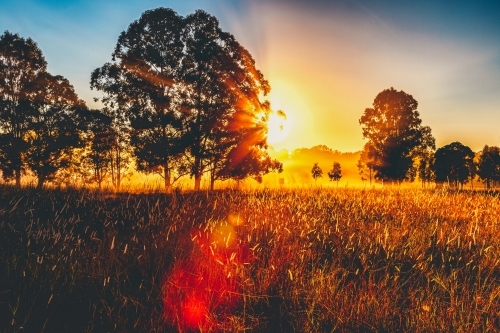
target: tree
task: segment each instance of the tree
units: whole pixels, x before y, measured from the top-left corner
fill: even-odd
[[[434,153],[429,151],[421,154],[418,159],[418,163],[417,170],[419,178],[422,183],[422,188],[424,188],[434,180],[435,176],[432,167],[434,159]]]
[[[422,127],[417,109],[418,103],[412,96],[402,91],[398,91],[391,87],[383,91],[376,96],[372,108],[367,108],[359,121],[363,130],[363,137],[368,139],[369,144],[374,150],[374,164],[375,178],[384,181],[401,181],[411,179],[413,162],[415,157],[414,149],[422,149],[428,144],[428,140],[423,140],[426,133],[430,134],[430,128]]]
[[[342,178],[342,174],[341,167],[340,163],[334,161],[332,169],[328,172],[328,174],[330,181],[336,181],[338,187],[338,181]]]
[[[412,153],[413,158],[417,160],[416,172],[418,176],[422,183],[422,188],[425,188],[426,184],[430,184],[434,179],[434,174],[431,167],[433,162],[435,150],[435,138],[432,136],[430,127],[426,126],[421,128],[422,137],[421,140],[422,144],[414,149]]]
[[[458,142],[454,142],[450,144],[442,147],[436,151],[434,161],[432,168],[435,174],[436,182],[448,182],[457,188],[460,185],[463,189],[463,186],[469,179],[475,175],[474,154],[470,148]]]
[[[181,41],[181,33],[184,25],[181,17],[171,9],[160,8],[146,11],[139,20],[133,22],[128,29],[120,34],[113,56],[113,63],[108,63],[92,72],[91,87],[106,92],[103,102],[109,109],[114,111],[117,118],[122,117],[124,123],[128,120],[132,129],[131,142],[139,171],[159,173],[164,179],[166,190],[170,189],[172,182],[172,174],[181,152],[179,147],[182,122],[180,110],[176,108],[176,87],[179,83],[179,70],[184,46]]]
[[[491,184],[495,185],[500,179],[500,147],[490,146],[485,145],[479,156],[478,167],[478,173],[479,177],[484,183],[487,189],[491,189]]]
[[[113,57],[113,63],[108,63],[92,72],[91,87],[105,92],[104,102],[107,107],[125,116],[132,130],[130,141],[134,149],[138,170],[146,172],[162,172],[167,190],[178,177],[188,173],[195,178],[195,189],[199,189],[202,175],[207,171],[211,172],[212,186],[220,170],[226,169],[228,154],[237,147],[241,151],[250,154],[255,147],[266,148],[265,136],[266,132],[265,122],[269,115],[269,102],[261,102],[259,95],[265,96],[269,91],[269,84],[255,67],[255,63],[249,52],[238,43],[231,34],[222,31],[216,18],[203,11],[198,11],[184,18],[170,9],[159,8],[146,12],[125,31],[120,35]]]
[[[112,153],[116,138],[116,133],[111,126],[112,118],[104,114],[97,110],[90,112],[91,118],[89,122],[90,133],[89,146],[83,158],[83,164],[86,172],[90,171],[90,180],[98,184],[99,191],[101,190],[103,182],[110,176],[111,172]]]
[[[38,75],[45,72],[47,64],[40,49],[31,38],[25,39],[16,34],[5,31],[0,38],[0,166],[3,178],[7,179],[15,178],[16,186],[20,186],[21,175],[25,167],[25,154],[29,146],[26,140],[31,130],[32,120],[36,111],[32,106],[32,101],[36,96],[30,89]]]
[[[319,167],[318,163],[314,163],[312,170],[311,169],[312,176],[316,184],[317,179],[323,176],[323,172],[321,168]]]
[[[68,166],[70,162],[70,150],[76,147],[85,145],[80,136],[85,129],[85,114],[87,110],[84,102],[78,99],[73,87],[68,80],[61,76],[54,76],[48,73],[41,73],[32,84],[31,90],[36,92],[36,97],[32,103],[36,111],[32,118],[31,130],[26,136],[29,147],[26,152],[26,158],[28,166],[38,179],[38,187],[41,188],[46,181],[52,180],[58,170]]]
[[[360,158],[357,164],[358,171],[362,178],[362,179],[366,179],[363,177],[367,176],[369,180],[371,185],[373,180],[376,160],[376,152],[373,146],[368,141],[364,147],[361,153]]]
[[[185,18],[186,26],[182,36],[185,46],[185,55],[182,68],[182,81],[188,83],[185,93],[184,106],[190,111],[187,125],[186,142],[190,143],[188,149],[188,158],[192,174],[195,178],[195,189],[199,189],[202,175],[209,169],[212,160],[214,144],[222,140],[233,142],[226,149],[215,154],[230,153],[237,145],[241,158],[255,150],[251,147],[265,147],[266,133],[265,123],[269,117],[270,109],[269,103],[260,101],[259,95],[266,96],[271,88],[260,71],[256,69],[254,60],[248,51],[236,41],[232,35],[221,30],[217,19],[203,11],[199,10]]]
[[[281,173],[283,170],[283,166],[281,162],[271,159],[265,150],[257,148],[254,148],[250,153],[246,153],[242,158],[230,153],[228,159],[229,163],[227,163],[225,168],[220,171],[218,176],[222,179],[234,179],[239,183],[240,181],[250,177],[254,178],[257,182],[261,183],[264,175],[270,172],[276,172]]]

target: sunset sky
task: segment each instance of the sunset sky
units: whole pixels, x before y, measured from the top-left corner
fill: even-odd
[[[91,107],[97,106],[92,99],[102,95],[89,89],[90,73],[110,60],[119,33],[146,10],[162,6],[172,8],[182,15],[187,15],[202,8],[219,19],[224,30],[233,33],[238,41],[249,50],[272,87],[270,98],[273,108],[283,110],[288,115],[290,131],[286,139],[273,145],[276,149],[306,147],[322,144],[341,151],[358,151],[364,143],[358,121],[365,108],[370,107],[377,93],[390,87],[410,93],[418,102],[423,124],[431,127],[439,147],[457,140],[477,151],[486,144],[500,146],[500,1],[410,1],[318,0],[314,1],[256,0],[239,1],[217,0],[1,0],[0,5],[0,33],[6,30],[35,40],[45,55],[50,73],[66,76],[75,87],[77,93]]]

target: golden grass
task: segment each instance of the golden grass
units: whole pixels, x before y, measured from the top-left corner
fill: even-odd
[[[6,316],[0,330],[15,333],[22,326],[26,331],[93,332],[111,331],[164,332],[190,331],[231,332],[483,332],[500,330],[500,203],[497,193],[429,191],[400,189],[366,190],[362,189],[226,191],[161,194],[118,194],[114,196],[86,191],[41,191],[0,187],[0,317]]]

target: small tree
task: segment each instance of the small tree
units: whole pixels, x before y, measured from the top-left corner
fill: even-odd
[[[422,183],[422,188],[426,188],[426,184],[428,185],[433,181],[435,176],[432,167],[433,162],[434,158],[434,153],[432,152],[426,152],[426,153],[419,156],[418,165],[417,167],[418,171],[418,176]]]
[[[454,142],[450,144],[440,148],[436,152],[434,161],[432,168],[435,174],[435,178],[436,182],[450,182],[455,188],[462,187],[471,178],[475,175],[474,154],[470,148],[458,142]]]
[[[225,180],[226,179],[235,179],[239,183],[246,178],[251,177],[255,179],[258,183],[262,183],[262,177],[266,174],[273,172],[281,173],[283,170],[283,164],[277,160],[271,158],[264,149],[253,148],[250,152],[246,152],[242,158],[238,158],[238,154],[229,154],[228,161],[225,168],[219,171],[218,175],[219,179]],[[211,185],[211,189],[213,189],[213,185]]]
[[[328,172],[328,174],[330,181],[336,181],[338,187],[338,183],[342,176],[341,164],[337,162],[334,162],[333,165],[332,169]]]
[[[311,171],[313,179],[314,178],[316,184],[317,178],[323,177],[323,172],[321,168],[319,166],[317,162],[313,165],[313,167]]]
[[[500,180],[500,148],[495,146],[489,147],[486,144],[480,154],[478,164],[478,173],[479,177],[484,183],[487,189],[490,189],[493,182],[493,187],[497,181]]]
[[[102,183],[109,177],[111,167],[112,151],[113,145],[115,138],[115,134],[111,126],[112,117],[109,117],[96,110],[97,111],[91,112],[93,120],[90,124],[90,135],[88,151],[84,156],[82,161],[90,175],[89,180],[98,184],[99,191],[102,187]]]
[[[374,173],[376,162],[376,152],[373,146],[368,141],[364,147],[359,160],[357,166],[359,173],[362,178],[362,180],[366,180],[365,175],[369,180],[371,186],[375,171]]]

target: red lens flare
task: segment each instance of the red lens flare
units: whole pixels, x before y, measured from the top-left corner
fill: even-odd
[[[227,321],[233,312],[237,310],[243,303],[243,298],[240,288],[244,266],[249,264],[251,260],[249,248],[238,236],[238,231],[243,220],[238,214],[229,214],[227,220],[209,228],[199,229],[192,232],[191,236],[193,247],[189,257],[183,260],[178,260],[164,282],[163,289],[164,314],[167,323],[176,326],[179,331],[198,329],[202,331],[217,331],[217,327]]]

